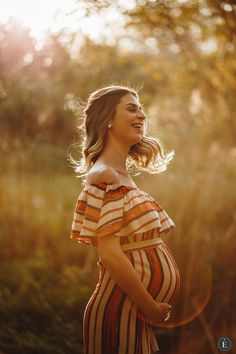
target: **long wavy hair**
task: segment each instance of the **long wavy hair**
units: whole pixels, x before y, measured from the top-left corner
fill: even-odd
[[[82,183],[85,184],[87,174],[89,170],[96,161],[101,153],[103,149],[108,130],[108,122],[113,119],[116,113],[116,107],[122,97],[127,94],[131,94],[139,99],[137,91],[129,87],[116,85],[110,85],[97,90],[90,94],[87,101],[83,106],[81,117],[83,123],[77,127],[81,133],[82,139],[82,143],[75,143],[70,146],[82,155],[80,160],[75,160],[69,152],[68,159],[78,175],[76,176],[79,178],[85,177]],[[135,173],[134,175],[139,175],[143,170],[152,174],[159,173],[167,169],[167,165],[172,159],[175,153],[174,151],[166,152],[163,147],[160,139],[146,136],[150,126],[147,118],[145,120],[143,134],[141,141],[131,146],[127,158],[126,163],[127,171]]]

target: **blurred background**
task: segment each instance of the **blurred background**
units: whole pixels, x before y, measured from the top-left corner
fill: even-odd
[[[175,150],[175,155],[165,172],[157,175],[142,174],[133,178],[138,186],[157,199],[176,224],[176,228],[162,237],[175,257],[181,276],[181,289],[172,317],[166,326],[155,329],[161,353],[176,354],[201,354],[218,353],[217,342],[220,337],[227,336],[236,344],[236,337],[232,327],[235,322],[235,231],[236,217],[235,168],[236,148],[235,144],[236,126],[236,5],[234,0],[178,0],[158,1],[144,0],[92,1],[54,0],[37,2],[9,0],[1,3],[0,26],[0,172],[0,351],[7,354],[82,354],[82,324],[84,308],[96,285],[98,275],[97,250],[69,239],[75,203],[81,190],[81,182],[69,164],[68,157],[72,144],[81,140],[78,132],[79,106],[93,90],[108,84],[119,84],[140,87],[140,100],[150,120],[151,126],[149,134],[160,139],[166,150]]]

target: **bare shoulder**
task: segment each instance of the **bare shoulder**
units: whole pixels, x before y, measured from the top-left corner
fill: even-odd
[[[119,174],[114,170],[111,167],[107,166],[103,165],[105,166],[100,166],[99,168],[95,169],[88,173],[87,178],[87,183],[91,184],[96,183],[118,183],[120,182],[119,178]]]

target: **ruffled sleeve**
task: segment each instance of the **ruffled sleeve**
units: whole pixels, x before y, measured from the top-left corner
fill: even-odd
[[[157,202],[150,196],[137,188],[129,186],[125,186],[120,184],[112,184],[102,183],[100,184],[92,184],[85,187],[80,194],[76,203],[71,231],[70,238],[75,239],[79,242],[92,245],[97,246],[97,238],[111,235],[121,237],[144,232],[154,228],[158,229],[159,233],[166,232],[176,226],[167,214]]]

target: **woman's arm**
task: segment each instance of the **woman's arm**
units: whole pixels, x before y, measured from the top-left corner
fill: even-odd
[[[119,237],[113,236],[98,237],[98,248],[100,257],[105,267],[113,279],[128,296],[145,314],[150,322],[157,323],[163,321],[171,307],[171,305],[164,303],[156,303],[155,301],[149,293],[140,279],[132,264],[121,249],[119,241]],[[107,167],[101,167],[95,172],[87,177],[87,183],[99,183],[103,182],[110,183],[119,183],[119,176],[111,167],[105,166]]]
[[[171,309],[171,305],[164,303],[157,303],[152,297],[149,293],[140,279],[132,264],[121,249],[119,241],[119,237],[113,236],[107,236],[98,238],[98,248],[100,257],[105,267],[110,274],[113,279],[128,296],[144,313],[150,321],[157,323],[163,320],[167,315],[167,311]]]

